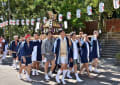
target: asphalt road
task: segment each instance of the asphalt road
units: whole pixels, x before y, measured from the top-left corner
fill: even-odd
[[[74,73],[73,75],[72,73],[73,79],[67,79],[66,77],[67,85],[120,85],[120,65],[118,64],[116,64],[116,60],[113,58],[103,58],[100,60],[100,64],[99,69],[101,72],[100,74],[92,73],[91,74],[95,77],[92,79],[88,78],[86,74],[80,76],[80,78],[84,80],[85,81],[81,83],[77,83],[77,81],[75,79]],[[31,83],[26,81],[26,80],[23,74],[24,80],[19,80],[18,75],[18,70],[13,69],[11,65],[12,60],[11,57],[8,57],[5,61],[4,60],[2,65],[0,65],[0,85],[56,85],[55,78],[53,78],[48,82],[44,80],[44,75],[43,68],[40,68],[39,74],[41,75],[37,76],[33,76],[35,77],[31,76],[31,77],[33,80],[33,82]],[[54,75],[55,77],[55,74]]]

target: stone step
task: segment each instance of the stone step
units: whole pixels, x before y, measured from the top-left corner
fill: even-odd
[[[115,55],[101,55],[101,57],[115,57]]]
[[[103,52],[104,51],[120,51],[120,49],[118,48],[112,48],[108,47],[108,49],[106,46],[105,48],[101,48]]]

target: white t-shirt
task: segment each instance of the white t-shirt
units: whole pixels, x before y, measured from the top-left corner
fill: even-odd
[[[77,46],[78,40],[73,41],[72,39],[73,47],[73,59],[78,59],[78,55],[79,57],[78,52],[78,47]]]

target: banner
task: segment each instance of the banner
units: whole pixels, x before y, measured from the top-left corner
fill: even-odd
[[[104,4],[105,3],[101,2],[99,4],[99,11],[100,13],[104,12]]]
[[[8,26],[8,21],[5,21],[6,26]]]
[[[67,12],[67,19],[70,20],[71,18],[71,12]]]
[[[61,22],[63,18],[62,14],[59,14],[58,17],[58,21]]]
[[[34,25],[35,23],[35,19],[31,19],[31,25]]]
[[[88,15],[92,15],[92,8],[93,7],[89,6],[88,5],[87,10]]]
[[[113,0],[113,4],[115,9],[118,9],[120,4],[119,1],[120,0]]]
[[[81,17],[81,11],[82,10],[78,9],[76,11],[76,17],[79,18]]]

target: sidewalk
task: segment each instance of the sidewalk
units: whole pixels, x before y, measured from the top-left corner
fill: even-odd
[[[75,79],[74,75],[72,75],[74,79],[66,79],[67,83],[68,81],[67,85],[116,85],[120,84],[120,64],[119,66],[115,65],[116,60],[113,58],[103,58],[105,59],[101,59],[100,62],[100,69],[101,73],[100,74],[92,73],[92,75],[96,78],[92,79],[89,78],[85,75],[80,76],[82,80],[83,78],[84,82],[80,83],[77,83]],[[18,74],[17,70],[14,70],[11,65],[7,65],[10,64],[10,62],[8,62],[8,64],[6,63],[7,64],[3,63],[6,65],[0,65],[0,85],[55,85],[56,83],[54,78],[52,79],[50,80],[52,81],[46,82],[44,79],[44,75],[43,68],[41,68],[40,75],[38,76],[33,77],[32,75],[32,79],[35,81],[31,83],[21,80],[18,79]],[[11,61],[11,57],[8,57],[8,60],[6,59],[5,61]]]

